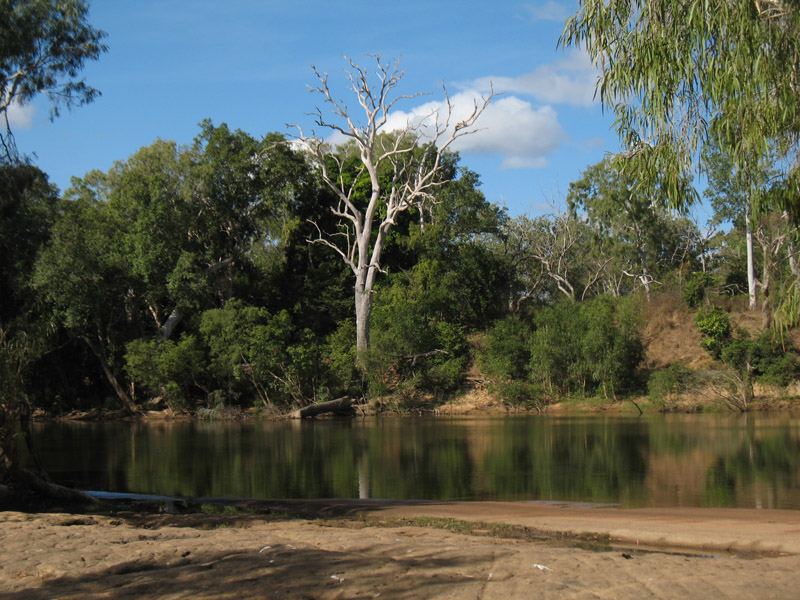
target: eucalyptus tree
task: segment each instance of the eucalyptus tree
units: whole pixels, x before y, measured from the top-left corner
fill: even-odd
[[[725,140],[725,149],[737,171],[749,172],[775,147],[779,156],[794,157],[800,124],[800,6],[787,0],[727,0],[711,3],[701,0],[584,0],[578,12],[567,20],[560,44],[584,48],[601,71],[597,86],[598,98],[616,114],[616,129],[624,145],[626,169],[640,180],[657,181],[674,206],[683,207],[690,198],[685,197],[683,181],[691,174],[698,152],[712,140]],[[796,168],[786,174],[796,188]]]
[[[714,211],[712,223],[716,225],[725,222],[729,222],[744,229],[746,253],[749,306],[751,310],[756,308],[757,300],[754,245],[754,234],[764,246],[765,234],[757,221],[765,213],[776,209],[773,202],[764,201],[770,194],[770,188],[780,177],[780,173],[769,163],[774,153],[770,152],[747,171],[738,170],[725,149],[726,145],[712,139],[704,150],[702,157],[703,169],[707,176],[708,183],[703,195],[709,200]],[[762,199],[758,203],[758,216],[753,213],[754,198]]]
[[[568,209],[574,218],[585,218],[594,240],[592,246],[606,258],[606,273],[610,273],[620,285],[624,279],[634,280],[650,294],[651,284],[667,269],[686,257],[692,236],[682,234],[681,229],[693,228],[688,221],[675,219],[664,206],[663,191],[658,187],[645,187],[607,158],[587,168],[581,178],[570,184],[567,196]],[[684,182],[683,188],[688,195],[689,183]],[[621,290],[617,287],[611,291],[618,294]]]
[[[505,224],[504,241],[504,253],[515,276],[514,289],[509,300],[509,308],[516,313],[523,303],[534,301],[553,302],[556,296],[565,297],[574,302],[585,299],[604,276],[609,260],[601,256],[599,262],[591,259],[591,231],[583,221],[567,213],[558,212],[531,218],[524,215],[511,219]]]
[[[442,112],[435,111],[422,121],[409,119],[397,129],[388,132],[390,118],[398,102],[415,97],[396,93],[403,75],[398,62],[386,64],[375,56],[375,72],[350,60],[349,85],[362,112],[355,114],[343,100],[338,100],[329,86],[328,77],[312,67],[319,83],[315,90],[330,108],[330,116],[326,116],[320,108],[316,109],[316,125],[336,134],[351,145],[352,152],[333,147],[315,135],[307,135],[299,128],[298,140],[316,161],[324,181],[337,197],[330,210],[338,220],[336,231],[328,232],[319,229],[314,241],[332,248],[350,269],[355,279],[356,346],[360,354],[369,349],[369,328],[377,276],[382,269],[382,256],[387,237],[400,215],[413,207],[420,208],[419,216],[424,217],[424,207],[435,202],[435,192],[444,182],[442,168],[448,148],[459,138],[475,131],[474,125],[491,100],[492,96],[477,101],[463,119],[457,121],[449,97]]]
[[[0,165],[21,162],[14,144],[10,112],[42,94],[50,100],[51,116],[57,116],[61,109],[91,102],[100,93],[78,75],[88,61],[95,60],[107,49],[102,41],[106,34],[88,22],[88,3],[84,0],[3,0],[0,4],[0,114],[6,129],[0,135]],[[20,436],[28,431],[26,415],[29,408],[25,395],[23,380],[34,359],[39,353],[29,327],[17,321],[12,327],[9,321],[12,317],[6,312],[0,322],[0,357],[3,384],[0,388],[0,505],[33,488],[41,492],[58,493],[53,487],[23,471],[19,463]],[[22,247],[29,247],[42,231],[33,229],[30,240],[23,242]],[[12,290],[4,287],[3,296],[9,296]],[[33,196],[24,195],[26,202]]]
[[[23,106],[41,94],[50,100],[51,116],[58,116],[61,109],[89,103],[101,93],[77,75],[88,61],[98,59],[107,48],[102,42],[107,34],[89,24],[89,3],[85,0],[4,0],[0,5],[0,30],[3,34],[0,44],[0,117],[5,123],[5,133],[0,133],[0,143],[8,160],[18,159],[8,111]]]

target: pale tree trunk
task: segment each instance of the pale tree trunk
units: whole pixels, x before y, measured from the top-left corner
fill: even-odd
[[[648,300],[650,299],[651,289],[650,284],[651,280],[647,260],[647,255],[645,249],[640,245],[639,251],[640,255],[640,259],[642,271],[642,275],[641,279],[645,288]]]
[[[646,244],[644,240],[644,235],[635,220],[632,227],[639,257],[642,272],[640,279],[646,291],[646,295],[649,302],[651,292],[651,279],[648,265]],[[630,215],[630,211],[626,211],[629,215]]]
[[[365,290],[357,285],[355,293],[356,329],[357,342],[356,347],[359,354],[359,361],[363,360],[363,354],[369,349],[370,341],[370,320],[373,296],[372,292]]]
[[[800,285],[800,266],[798,263],[796,255],[795,238],[797,229],[792,226],[792,222],[788,211],[783,211],[783,219],[787,229],[786,240],[787,254],[791,275],[798,280],[795,285]]]
[[[762,277],[761,281],[762,291],[761,307],[762,315],[762,326],[765,330],[771,327],[772,321],[772,315],[770,297],[771,271],[771,262],[767,253],[769,248],[764,246],[764,257],[762,269]]]
[[[160,328],[161,340],[168,340],[177,326],[183,318],[184,314],[180,308],[176,306],[173,310],[164,324]]]
[[[131,397],[125,390],[119,382],[110,366],[106,356],[102,339],[102,335],[98,333],[98,340],[97,344],[92,343],[88,338],[83,338],[100,363],[107,380],[127,410],[132,414],[137,412],[138,408]]]
[[[749,310],[755,310],[757,301],[756,296],[756,286],[753,237],[751,217],[751,209],[750,202],[748,197],[745,207],[746,248],[747,256],[747,272],[748,286]]]

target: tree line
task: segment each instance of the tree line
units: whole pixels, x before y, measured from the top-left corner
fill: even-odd
[[[104,172],[87,172],[60,195],[38,168],[28,164],[3,165],[4,251],[3,331],[19,333],[3,342],[9,365],[26,365],[12,380],[34,405],[55,413],[102,406],[136,412],[156,398],[172,410],[252,408],[272,414],[345,395],[440,401],[462,388],[468,368],[476,361],[509,401],[540,405],[561,394],[616,396],[645,388],[639,370],[643,356],[638,305],[660,289],[683,295],[691,306],[708,302],[706,298],[747,293],[747,256],[743,207],[732,192],[708,185],[715,211],[710,223],[732,222],[728,231],[709,229],[666,207],[657,187],[646,191],[608,159],[587,168],[551,215],[512,217],[482,196],[478,175],[465,167],[455,152],[441,155],[440,182],[427,200],[396,214],[386,234],[372,299],[369,348],[358,349],[352,287],[353,269],[329,244],[314,243],[323,235],[342,235],[340,218],[329,208],[339,200],[325,179],[353,181],[349,199],[355,211],[368,208],[374,187],[349,145],[337,149],[326,174],[312,157],[276,133],[259,138],[205,120],[191,145],[158,140]],[[756,261],[762,268],[760,307],[770,314],[769,290],[793,283],[795,226],[774,210],[755,219]],[[378,174],[391,190],[394,167]],[[378,142],[394,148],[396,136],[382,133]]]

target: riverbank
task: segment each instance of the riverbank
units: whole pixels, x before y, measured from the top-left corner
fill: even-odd
[[[689,597],[740,598],[795,598],[800,584],[800,512],[702,509],[617,509],[547,506],[518,503],[325,503],[286,503],[273,507],[303,512],[306,517],[258,514],[147,514],[128,512],[102,515],[0,513],[0,543],[4,549],[0,570],[0,596],[3,600],[48,598],[232,598],[255,597],[328,598],[666,598]]]
[[[735,412],[720,403],[716,403],[710,393],[676,397],[667,405],[651,401],[647,396],[635,396],[614,401],[601,398],[575,398],[561,399],[539,408],[525,404],[517,405],[508,405],[484,389],[472,388],[443,403],[437,403],[425,398],[408,406],[389,401],[356,405],[353,416],[409,416],[420,415],[465,416],[540,414],[639,414],[639,409],[647,413],[696,413]],[[108,421],[133,419],[156,420],[264,420],[288,418],[292,411],[270,413],[256,408],[248,409],[225,407],[195,411],[175,411],[163,408],[149,411],[145,405],[139,414],[133,415],[125,411],[101,409],[54,414],[39,410],[34,413],[34,420],[93,421]],[[757,387],[757,394],[749,408],[749,412],[800,411],[800,383],[781,390]]]

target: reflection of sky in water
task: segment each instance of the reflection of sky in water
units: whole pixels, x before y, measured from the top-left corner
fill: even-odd
[[[800,419],[774,415],[652,415],[641,418],[615,417],[395,418],[263,423],[173,423],[37,424],[35,432],[45,464],[56,481],[84,489],[166,495],[185,498],[206,497],[286,498],[479,499],[620,504],[626,506],[726,506],[800,509]]]

